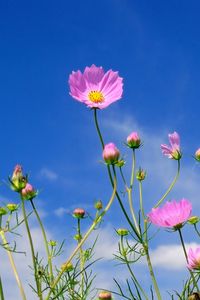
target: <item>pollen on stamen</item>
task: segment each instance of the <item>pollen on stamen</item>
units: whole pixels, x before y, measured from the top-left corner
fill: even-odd
[[[100,103],[104,101],[104,97],[102,93],[98,91],[96,91],[92,90],[94,91],[90,91],[88,95],[89,100],[94,103]]]

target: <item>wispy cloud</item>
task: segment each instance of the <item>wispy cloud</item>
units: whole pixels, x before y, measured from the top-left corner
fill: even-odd
[[[56,181],[58,178],[59,177],[57,173],[54,171],[48,168],[44,167],[39,171],[39,178],[43,178],[48,180],[51,181]]]

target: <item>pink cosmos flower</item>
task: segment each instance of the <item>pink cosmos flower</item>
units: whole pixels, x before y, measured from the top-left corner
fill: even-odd
[[[187,265],[190,270],[200,270],[200,247],[198,247],[194,249],[190,248],[189,249],[187,255],[188,260],[188,264]]]
[[[109,70],[105,73],[103,67],[98,67],[93,64],[91,67],[86,67],[83,73],[79,70],[75,72],[73,71],[69,77],[70,95],[77,100],[84,103],[91,108],[97,108],[101,109],[105,108],[122,97],[123,87],[122,78],[118,76],[118,72],[116,72]]]
[[[154,208],[152,208],[152,211],[147,215],[149,220],[150,221],[154,224],[158,226],[165,227],[175,227],[180,225],[180,226],[185,222],[187,221],[191,214],[192,208],[191,204],[187,199],[183,199],[178,202],[174,201],[168,202],[161,208],[160,207]]]
[[[161,144],[162,153],[172,159],[179,160],[181,157],[180,142],[180,138],[177,132],[175,132],[173,133],[168,135],[170,144],[170,146],[169,146],[165,144]]]
[[[108,143],[110,144],[106,144],[104,147],[103,153],[103,157],[106,163],[109,164],[116,164],[118,161],[120,154],[120,153],[117,147],[116,147],[114,143]]]

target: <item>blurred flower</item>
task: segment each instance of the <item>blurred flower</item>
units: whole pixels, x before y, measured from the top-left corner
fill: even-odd
[[[195,154],[195,158],[199,163],[200,161],[200,148],[196,150]]]
[[[200,270],[200,247],[196,247],[195,249],[189,248],[187,255],[188,260],[188,264],[187,265],[190,270]]]
[[[27,183],[24,189],[22,189],[21,194],[23,200],[28,200],[32,199],[37,196],[37,191],[35,191],[35,190],[31,184]]]
[[[108,164],[116,164],[118,161],[120,154],[119,150],[117,148],[114,143],[109,143],[104,146],[103,155],[104,161]]]
[[[0,216],[5,215],[7,214],[7,210],[3,207],[0,207]]]
[[[146,171],[145,171],[142,169],[140,167],[136,174],[136,179],[139,181],[143,181],[145,179],[146,175]]]
[[[187,222],[192,225],[193,225],[197,224],[200,220],[200,218],[196,216],[193,216],[189,218]]]
[[[58,243],[54,240],[50,240],[49,243],[50,246],[55,247],[57,244]]]
[[[6,205],[7,209],[11,212],[13,212],[17,210],[18,209],[18,205],[13,203],[10,203]]]
[[[103,204],[101,200],[97,200],[94,205],[94,206],[97,210],[101,210],[103,208]]]
[[[178,202],[174,201],[168,202],[161,208],[160,207],[154,208],[152,208],[152,211],[147,215],[149,220],[150,221],[154,224],[158,226],[165,227],[172,227],[175,229],[181,228],[184,222],[186,222],[189,218],[191,214],[192,209],[192,205],[187,199],[183,199]]]
[[[188,297],[188,300],[200,300],[200,293],[194,292],[193,294]]]
[[[98,298],[100,300],[104,300],[102,299],[106,300],[104,299],[108,300],[112,300],[112,296],[110,292],[104,291],[103,291],[99,293]]]
[[[74,217],[79,219],[83,218],[85,214],[85,210],[81,208],[76,208],[75,210],[74,208],[73,215]]]
[[[23,175],[22,167],[20,165],[16,165],[13,172],[12,176],[10,180],[11,184],[11,189],[17,192],[20,192],[26,185],[27,181],[27,177]]]
[[[133,149],[139,148],[141,144],[141,140],[137,132],[132,132],[127,138],[127,143],[128,147],[132,148]]]
[[[120,228],[116,231],[117,233],[117,234],[121,236],[125,236],[128,235],[129,231],[125,228]]]
[[[180,138],[177,132],[175,132],[173,133],[168,135],[170,144],[170,146],[169,146],[165,144],[161,144],[162,153],[172,159],[179,160],[181,157],[182,156],[180,148]]]
[[[61,267],[61,270],[64,271],[69,272],[73,270],[74,268],[72,263],[70,262],[66,263],[63,263]]]
[[[94,64],[90,67],[86,67],[83,73],[79,70],[76,72],[72,72],[69,77],[70,95],[77,100],[85,104],[91,108],[97,108],[101,109],[105,108],[122,97],[123,87],[122,89],[123,83],[122,84],[123,79],[118,75],[118,72],[114,72],[111,70],[109,70],[105,73],[102,67],[96,67]]]

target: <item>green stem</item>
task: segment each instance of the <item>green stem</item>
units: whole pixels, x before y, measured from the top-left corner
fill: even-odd
[[[0,298],[1,296],[0,300],[5,300],[4,295],[2,281],[0,276]]]
[[[154,207],[155,208],[157,208],[163,201],[170,192],[174,186],[179,176],[180,172],[180,160],[179,158],[178,163],[177,172],[174,179],[173,180],[171,184],[167,190],[166,192],[157,203]]]
[[[40,226],[43,237],[44,243],[45,245],[46,253],[48,261],[49,270],[50,272],[50,277],[52,283],[53,281],[53,271],[52,260],[52,256],[49,250],[49,248],[46,234],[43,224],[37,211],[32,199],[30,201],[35,214],[37,219]]]
[[[131,221],[125,209],[122,201],[117,191],[116,192],[116,196],[123,213],[130,226],[136,235],[139,240],[140,238],[140,236],[139,236],[137,231]],[[104,143],[102,135],[98,124],[97,113],[97,109],[94,109],[94,116],[95,124],[97,131],[102,147],[103,150],[104,148]],[[111,170],[109,165],[107,165],[107,169],[109,177],[112,187],[114,187],[113,179],[112,177]]]
[[[133,152],[132,165],[131,177],[130,184],[130,189],[134,188],[133,187],[134,178],[135,170],[135,160],[136,162],[135,155],[135,151],[133,148]]]
[[[20,279],[15,265],[13,257],[11,251],[8,246],[8,243],[6,239],[5,234],[3,230],[1,230],[0,233],[3,243],[10,261],[11,266],[13,270],[14,275],[17,282],[18,286],[20,290],[21,295],[23,300],[26,300],[25,292],[24,291],[21,280]],[[4,299],[4,297],[2,297],[2,296],[3,291],[1,287],[1,298]],[[2,288],[2,285],[1,286]]]
[[[121,236],[121,240],[120,242],[122,249],[123,252],[122,252],[127,266],[130,273],[133,278],[133,279],[139,288],[145,299],[148,300],[148,296],[145,293],[142,287],[136,278],[130,266],[129,262],[127,258],[126,252],[124,246],[123,240],[123,236]]]
[[[152,281],[157,297],[158,300],[162,300],[162,299],[159,289],[155,276],[152,265],[149,253],[148,246],[149,245],[143,245],[144,247],[145,252],[148,266],[150,274]]]
[[[188,263],[188,258],[184,242],[181,230],[179,227],[178,231],[181,242],[181,243],[184,253],[187,263]],[[193,283],[197,290],[198,293],[199,291],[199,289],[193,273],[189,268],[188,270],[189,272],[193,281]]]
[[[84,293],[84,272],[83,274],[84,268],[84,263],[83,250],[81,245],[79,249],[80,251],[80,264],[81,280],[81,297],[83,297]],[[79,237],[81,237],[81,233],[80,218],[78,218],[77,230]],[[78,240],[78,244],[80,244],[82,238],[81,238]]]
[[[95,219],[91,226],[84,236],[80,242],[74,250],[68,259],[64,264],[66,264],[70,263],[74,256],[76,255],[80,248],[84,243],[95,228],[100,221],[101,221],[103,217],[110,208],[114,200],[116,193],[116,176],[114,179],[114,185],[112,194],[110,199],[108,203],[103,212],[99,215],[97,219]],[[49,299],[51,294],[56,286],[60,280],[65,270],[61,270],[57,277],[54,281],[48,294],[45,300],[47,300]]]
[[[24,219],[27,232],[30,246],[31,250],[32,259],[34,270],[34,274],[36,285],[38,295],[40,300],[42,300],[42,296],[40,292],[40,286],[38,278],[37,269],[36,259],[34,249],[33,242],[29,226],[26,213],[25,207],[24,200],[22,200],[22,207],[23,217]]]

